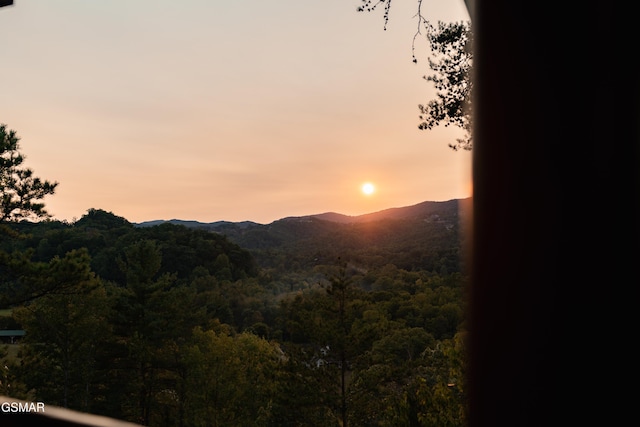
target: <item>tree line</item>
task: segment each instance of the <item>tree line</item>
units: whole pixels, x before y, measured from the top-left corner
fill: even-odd
[[[443,274],[435,271],[402,269],[392,264],[370,267],[348,256],[327,251],[327,262],[296,271],[297,282],[294,290],[281,287],[282,280],[294,280],[285,270],[258,268],[251,253],[219,234],[167,224],[142,229],[109,212],[93,209],[73,224],[54,221],[5,223],[0,249],[0,269],[2,273],[2,307],[11,314],[0,318],[2,329],[24,329],[27,333],[18,346],[5,345],[0,393],[154,426],[258,426],[352,426],[395,425],[402,419],[406,425],[462,425],[464,421],[464,303],[465,277],[459,273]]]

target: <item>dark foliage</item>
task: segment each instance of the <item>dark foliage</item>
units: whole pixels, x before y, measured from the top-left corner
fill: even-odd
[[[461,274],[462,200],[423,204],[352,218],[323,214],[318,217],[286,218],[268,225],[217,223],[214,232],[199,224],[163,223],[142,227],[106,211],[93,209],[73,224],[50,221],[35,223],[20,222],[5,227],[0,245],[3,296],[15,295],[12,317],[5,317],[4,326],[27,331],[15,356],[1,355],[6,367],[2,377],[3,393],[153,426],[176,425],[262,426],[409,425],[464,425],[464,384],[465,276]]]

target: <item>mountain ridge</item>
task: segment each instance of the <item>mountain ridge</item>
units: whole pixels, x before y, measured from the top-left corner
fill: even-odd
[[[194,220],[183,220],[179,219],[161,220],[151,220],[133,224],[137,227],[149,227],[167,223],[182,225],[189,227],[213,229],[222,228],[229,226],[239,227],[262,226],[268,226],[281,221],[308,221],[312,219],[317,219],[325,221],[344,224],[370,222],[385,219],[397,219],[418,218],[422,216],[437,215],[441,210],[448,211],[452,208],[464,207],[470,207],[471,197],[459,199],[452,199],[444,201],[425,201],[410,206],[388,208],[382,210],[364,214],[351,216],[335,212],[327,212],[316,214],[297,216],[288,216],[275,220],[270,223],[264,224],[252,221],[241,221],[237,222],[222,220],[210,222],[202,222]]]
[[[260,224],[249,221],[238,222],[220,221],[209,223],[178,220],[147,222],[147,227],[172,221],[176,226],[180,224],[223,235],[230,241],[251,252],[260,267],[269,268],[299,270],[328,261],[332,254],[340,254],[361,265],[380,266],[389,263],[408,270],[421,269],[453,272],[459,270],[466,218],[468,218],[471,198],[437,202],[429,201],[399,208],[392,208],[357,216],[351,216],[328,212],[313,215],[285,217],[267,224]]]

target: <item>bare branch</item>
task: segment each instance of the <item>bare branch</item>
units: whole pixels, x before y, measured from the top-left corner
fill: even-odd
[[[413,37],[411,51],[412,49],[412,61],[417,64],[417,59],[415,55],[415,46],[417,38],[422,35],[421,30],[421,26],[423,25],[427,27],[428,23],[426,19],[422,14],[421,10],[422,4],[422,0],[418,0],[418,4],[417,11],[416,15],[413,17],[417,17],[418,22],[417,23],[417,28],[416,32]]]

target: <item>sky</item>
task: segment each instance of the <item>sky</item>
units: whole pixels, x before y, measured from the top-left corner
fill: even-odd
[[[449,149],[448,144],[464,134],[460,129],[439,127],[429,131],[419,130],[419,106],[435,97],[435,88],[422,77],[432,72],[428,67],[429,45],[422,35],[416,40],[417,65],[412,62],[412,41],[417,29],[417,0],[393,2],[385,31],[382,8],[373,12],[356,12],[362,0],[173,0],[14,0],[14,4],[0,9],[0,123],[17,132],[26,163],[41,178],[59,183],[55,194],[43,200],[53,218],[73,222],[92,208],[106,210],[135,223],[151,220],[250,221],[266,224],[284,217],[334,212],[357,215],[424,202],[471,197],[471,153]],[[458,22],[469,19],[463,0],[423,0],[422,13],[430,21]],[[360,190],[366,181],[376,186],[370,195]]]

